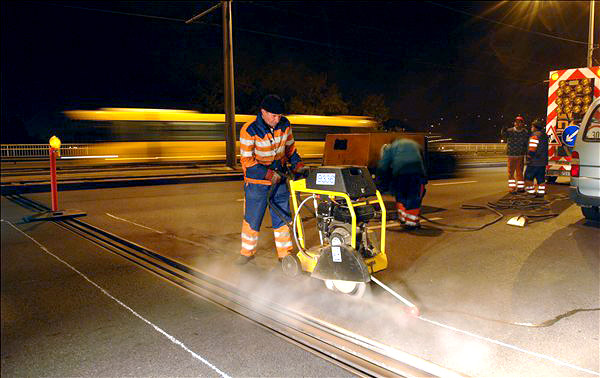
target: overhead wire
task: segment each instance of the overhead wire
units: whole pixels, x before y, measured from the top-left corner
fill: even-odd
[[[131,16],[161,20],[179,22],[185,22],[185,19],[173,18],[169,17],[159,16],[137,13],[118,11],[96,8],[92,8],[80,6],[53,3],[33,1],[33,3],[37,3],[45,5],[67,8],[105,13]]]
[[[586,45],[589,43],[585,42],[562,37],[525,28],[495,20],[472,13],[462,10],[457,9],[449,6],[432,1],[424,1],[427,3],[450,10],[459,13],[467,15],[493,23],[505,26],[537,35],[560,40],[573,43]]]
[[[234,32],[240,31],[254,34],[263,35],[275,38],[290,40],[325,47],[356,52],[366,54],[386,57],[391,58],[398,58],[396,55],[380,52],[361,49],[311,40],[297,37],[251,29],[235,26]],[[442,64],[413,57],[409,59],[418,64],[422,64],[435,67],[448,68],[455,71],[476,73],[485,76],[529,84],[535,84],[540,80],[533,80],[492,73],[488,71],[484,71],[450,64]],[[106,13],[147,18],[169,21],[185,23],[186,19],[172,18],[138,13],[117,11],[102,9],[51,3],[39,3],[46,5]],[[222,26],[219,24],[201,21],[196,22],[207,26],[218,27]]]

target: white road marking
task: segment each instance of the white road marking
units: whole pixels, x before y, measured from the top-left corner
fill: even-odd
[[[433,221],[440,220],[444,219],[440,217],[433,217],[428,219],[428,220]],[[428,221],[426,220],[424,219],[424,221]]]
[[[139,227],[144,228],[159,234],[178,240],[197,246],[202,246],[202,244],[183,238],[181,238],[175,235],[167,234],[166,232],[157,230],[141,224],[113,215],[109,213],[104,213],[108,216],[118,220],[132,224]]]
[[[16,230],[31,240],[46,253],[53,257],[71,269],[111,299],[129,311],[134,315],[155,329],[155,330],[163,335],[173,343],[179,346],[195,358],[209,367],[222,377],[229,378],[229,376],[201,356],[191,350],[178,340],[136,312],[131,308],[109,293],[109,292],[93,281],[74,267],[51,252],[44,246],[36,240],[18,228],[10,222],[2,219],[1,221],[7,223]]]
[[[165,234],[165,232],[157,230],[154,229],[137,223],[123,218],[118,217],[109,213],[105,213],[106,215],[115,219],[133,224],[139,227],[147,229],[160,234]]]
[[[521,348],[517,346],[494,339],[483,336],[464,330],[437,322],[420,316],[419,319],[432,324],[460,333],[482,340],[511,349],[533,356],[550,361],[556,364],[571,368],[580,371],[600,376],[600,372],[598,372],[591,370],[572,364],[547,355]]]
[[[429,319],[420,316],[417,318],[431,324],[473,337],[482,340],[520,352],[552,362],[556,364],[594,375],[600,376],[600,372],[598,372],[575,365],[541,353],[535,352],[510,344],[494,339],[483,336]],[[30,239],[40,247],[44,251],[62,262],[73,270],[112,299],[131,312],[136,316],[154,328],[174,343],[180,346],[194,357],[210,367],[223,377],[229,377],[209,362],[189,349],[182,343],[155,325],[138,314],[132,309],[118,300],[109,293],[66,262],[50,252],[42,245],[30,236],[19,229],[10,222],[2,219],[1,221],[7,223],[12,227]],[[129,222],[145,228],[152,229],[145,226]],[[126,221],[124,219],[112,216],[114,218]]]
[[[463,181],[461,182],[455,182],[439,183],[435,183],[431,184],[432,186],[436,186],[453,185],[462,184],[475,183],[479,181]]]

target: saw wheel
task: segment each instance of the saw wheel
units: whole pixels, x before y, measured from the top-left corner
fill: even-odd
[[[366,286],[367,286],[365,282],[360,282],[337,280],[325,280],[325,284],[328,289],[333,291],[338,292],[354,297],[359,298],[363,296],[366,290]]]

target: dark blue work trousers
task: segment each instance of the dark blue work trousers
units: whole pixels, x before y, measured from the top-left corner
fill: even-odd
[[[252,230],[259,232],[269,199],[267,198],[271,186],[267,185],[248,183],[244,183],[245,195],[245,209],[244,218]],[[278,229],[287,223],[285,222],[273,208],[275,205],[286,221],[291,221],[289,201],[290,194],[285,181],[282,180],[279,184],[275,184],[271,193],[271,206],[270,211],[273,229]]]

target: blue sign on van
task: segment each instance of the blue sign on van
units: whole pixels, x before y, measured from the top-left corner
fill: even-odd
[[[562,137],[563,141],[567,146],[572,147],[574,146],[576,138],[577,135],[579,130],[579,126],[575,125],[571,125],[566,128],[563,132]]]

